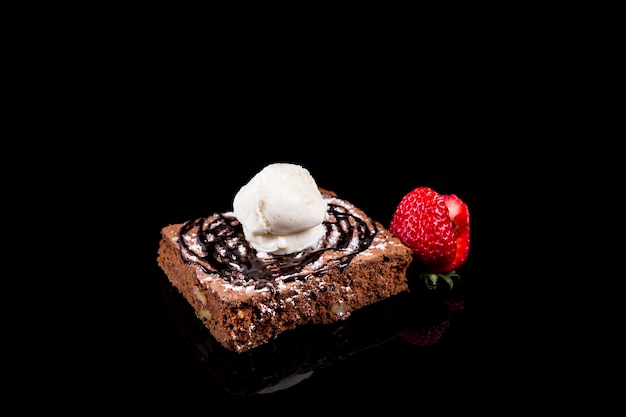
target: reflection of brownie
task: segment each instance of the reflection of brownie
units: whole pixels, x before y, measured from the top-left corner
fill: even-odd
[[[232,212],[218,213],[181,224],[173,224],[163,228],[157,261],[171,282],[192,306],[195,312],[218,342],[232,351],[243,352],[266,343],[286,331],[308,324],[328,324],[348,318],[354,311],[408,290],[406,271],[412,259],[412,252],[379,223],[345,200],[339,199],[334,192],[321,189],[322,195],[328,204],[328,215],[324,223],[326,234],[314,247],[289,255],[274,255],[258,252],[251,247],[245,238],[240,224]]]
[[[207,370],[227,392],[242,395],[265,394],[289,388],[310,377],[318,370],[328,368],[345,359],[385,344],[393,340],[412,343],[421,347],[435,344],[447,329],[454,314],[462,311],[462,295],[428,290],[419,281],[408,291],[365,307],[353,313],[349,319],[323,325],[304,325],[283,334],[259,347],[240,353],[224,348],[195,316],[194,310],[179,292],[163,277],[161,284],[163,299],[172,321],[185,343],[190,345]]]

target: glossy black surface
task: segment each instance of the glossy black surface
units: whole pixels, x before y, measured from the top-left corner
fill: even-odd
[[[95,366],[116,381],[110,388],[116,400],[125,398],[138,405],[144,402],[171,410],[216,412],[218,407],[283,407],[283,401],[300,405],[295,414],[311,408],[332,408],[331,403],[366,403],[377,398],[395,406],[427,402],[449,407],[461,405],[449,401],[467,401],[467,393],[482,385],[487,390],[503,389],[497,382],[510,371],[514,359],[507,353],[511,343],[504,331],[508,318],[506,294],[493,291],[506,276],[503,267],[505,233],[501,179],[497,168],[475,164],[420,164],[418,159],[407,157],[395,162],[374,150],[361,157],[334,159],[305,158],[286,152],[252,162],[227,166],[212,163],[218,156],[173,147],[158,151],[158,159],[150,163],[151,169],[129,177],[123,188],[134,190],[114,206],[121,222],[107,231],[123,237],[125,247],[122,251],[111,250],[108,268],[113,274],[117,263],[120,267],[115,279],[103,282],[103,291],[111,296],[99,344],[104,352]],[[387,226],[401,197],[417,186],[429,186],[441,193],[455,193],[469,205],[471,218],[471,252],[465,265],[459,269],[461,280],[452,291],[427,292],[409,268],[412,292],[355,315],[353,320],[325,330],[303,331],[271,345],[258,355],[235,356],[214,345],[176,293],[171,292],[156,261],[161,227],[232,208],[232,200],[239,187],[268,163],[278,161],[298,163],[309,169],[319,186],[332,190]],[[300,373],[308,376],[288,389],[276,390],[276,382]],[[413,344],[400,335],[408,332],[425,345]]]

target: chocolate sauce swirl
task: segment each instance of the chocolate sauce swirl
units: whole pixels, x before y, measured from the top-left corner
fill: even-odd
[[[347,202],[332,197],[328,204],[328,215],[324,225],[326,233],[315,246],[292,254],[276,255],[256,251],[246,239],[241,225],[232,212],[224,213],[216,213],[209,217],[203,217],[185,223],[181,228],[178,238],[182,260],[187,263],[196,265],[208,274],[216,274],[233,285],[245,286],[254,285],[256,289],[267,288],[271,291],[275,291],[278,280],[285,282],[303,280],[312,275],[317,276],[323,275],[332,265],[343,270],[357,254],[367,249],[371,244],[378,230],[374,222],[360,217]],[[323,254],[329,254],[329,260],[320,267],[312,266]]]

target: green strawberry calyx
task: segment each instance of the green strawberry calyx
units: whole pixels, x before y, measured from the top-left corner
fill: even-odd
[[[452,289],[454,284],[454,280],[460,280],[460,275],[455,271],[451,271],[444,273],[424,273],[420,275],[420,279],[424,280],[427,288],[433,290],[437,288],[439,284],[439,280],[441,279],[447,283],[449,289]]]

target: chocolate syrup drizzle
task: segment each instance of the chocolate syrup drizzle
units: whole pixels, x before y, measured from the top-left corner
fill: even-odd
[[[221,278],[234,285],[247,286],[253,284],[256,289],[268,288],[272,292],[276,291],[276,284],[278,277],[283,282],[290,282],[296,280],[303,280],[312,275],[321,276],[333,265],[343,270],[357,254],[367,249],[371,244],[378,230],[374,222],[367,222],[341,203],[328,203],[328,216],[324,224],[326,233],[315,246],[298,252],[285,255],[264,254],[257,257],[257,252],[246,239],[241,225],[232,212],[226,213],[216,213],[209,217],[203,217],[184,223],[179,233],[180,254],[184,262],[196,265],[208,274],[218,274]],[[313,264],[324,252],[333,252],[330,263],[323,268],[305,270],[305,266]]]

